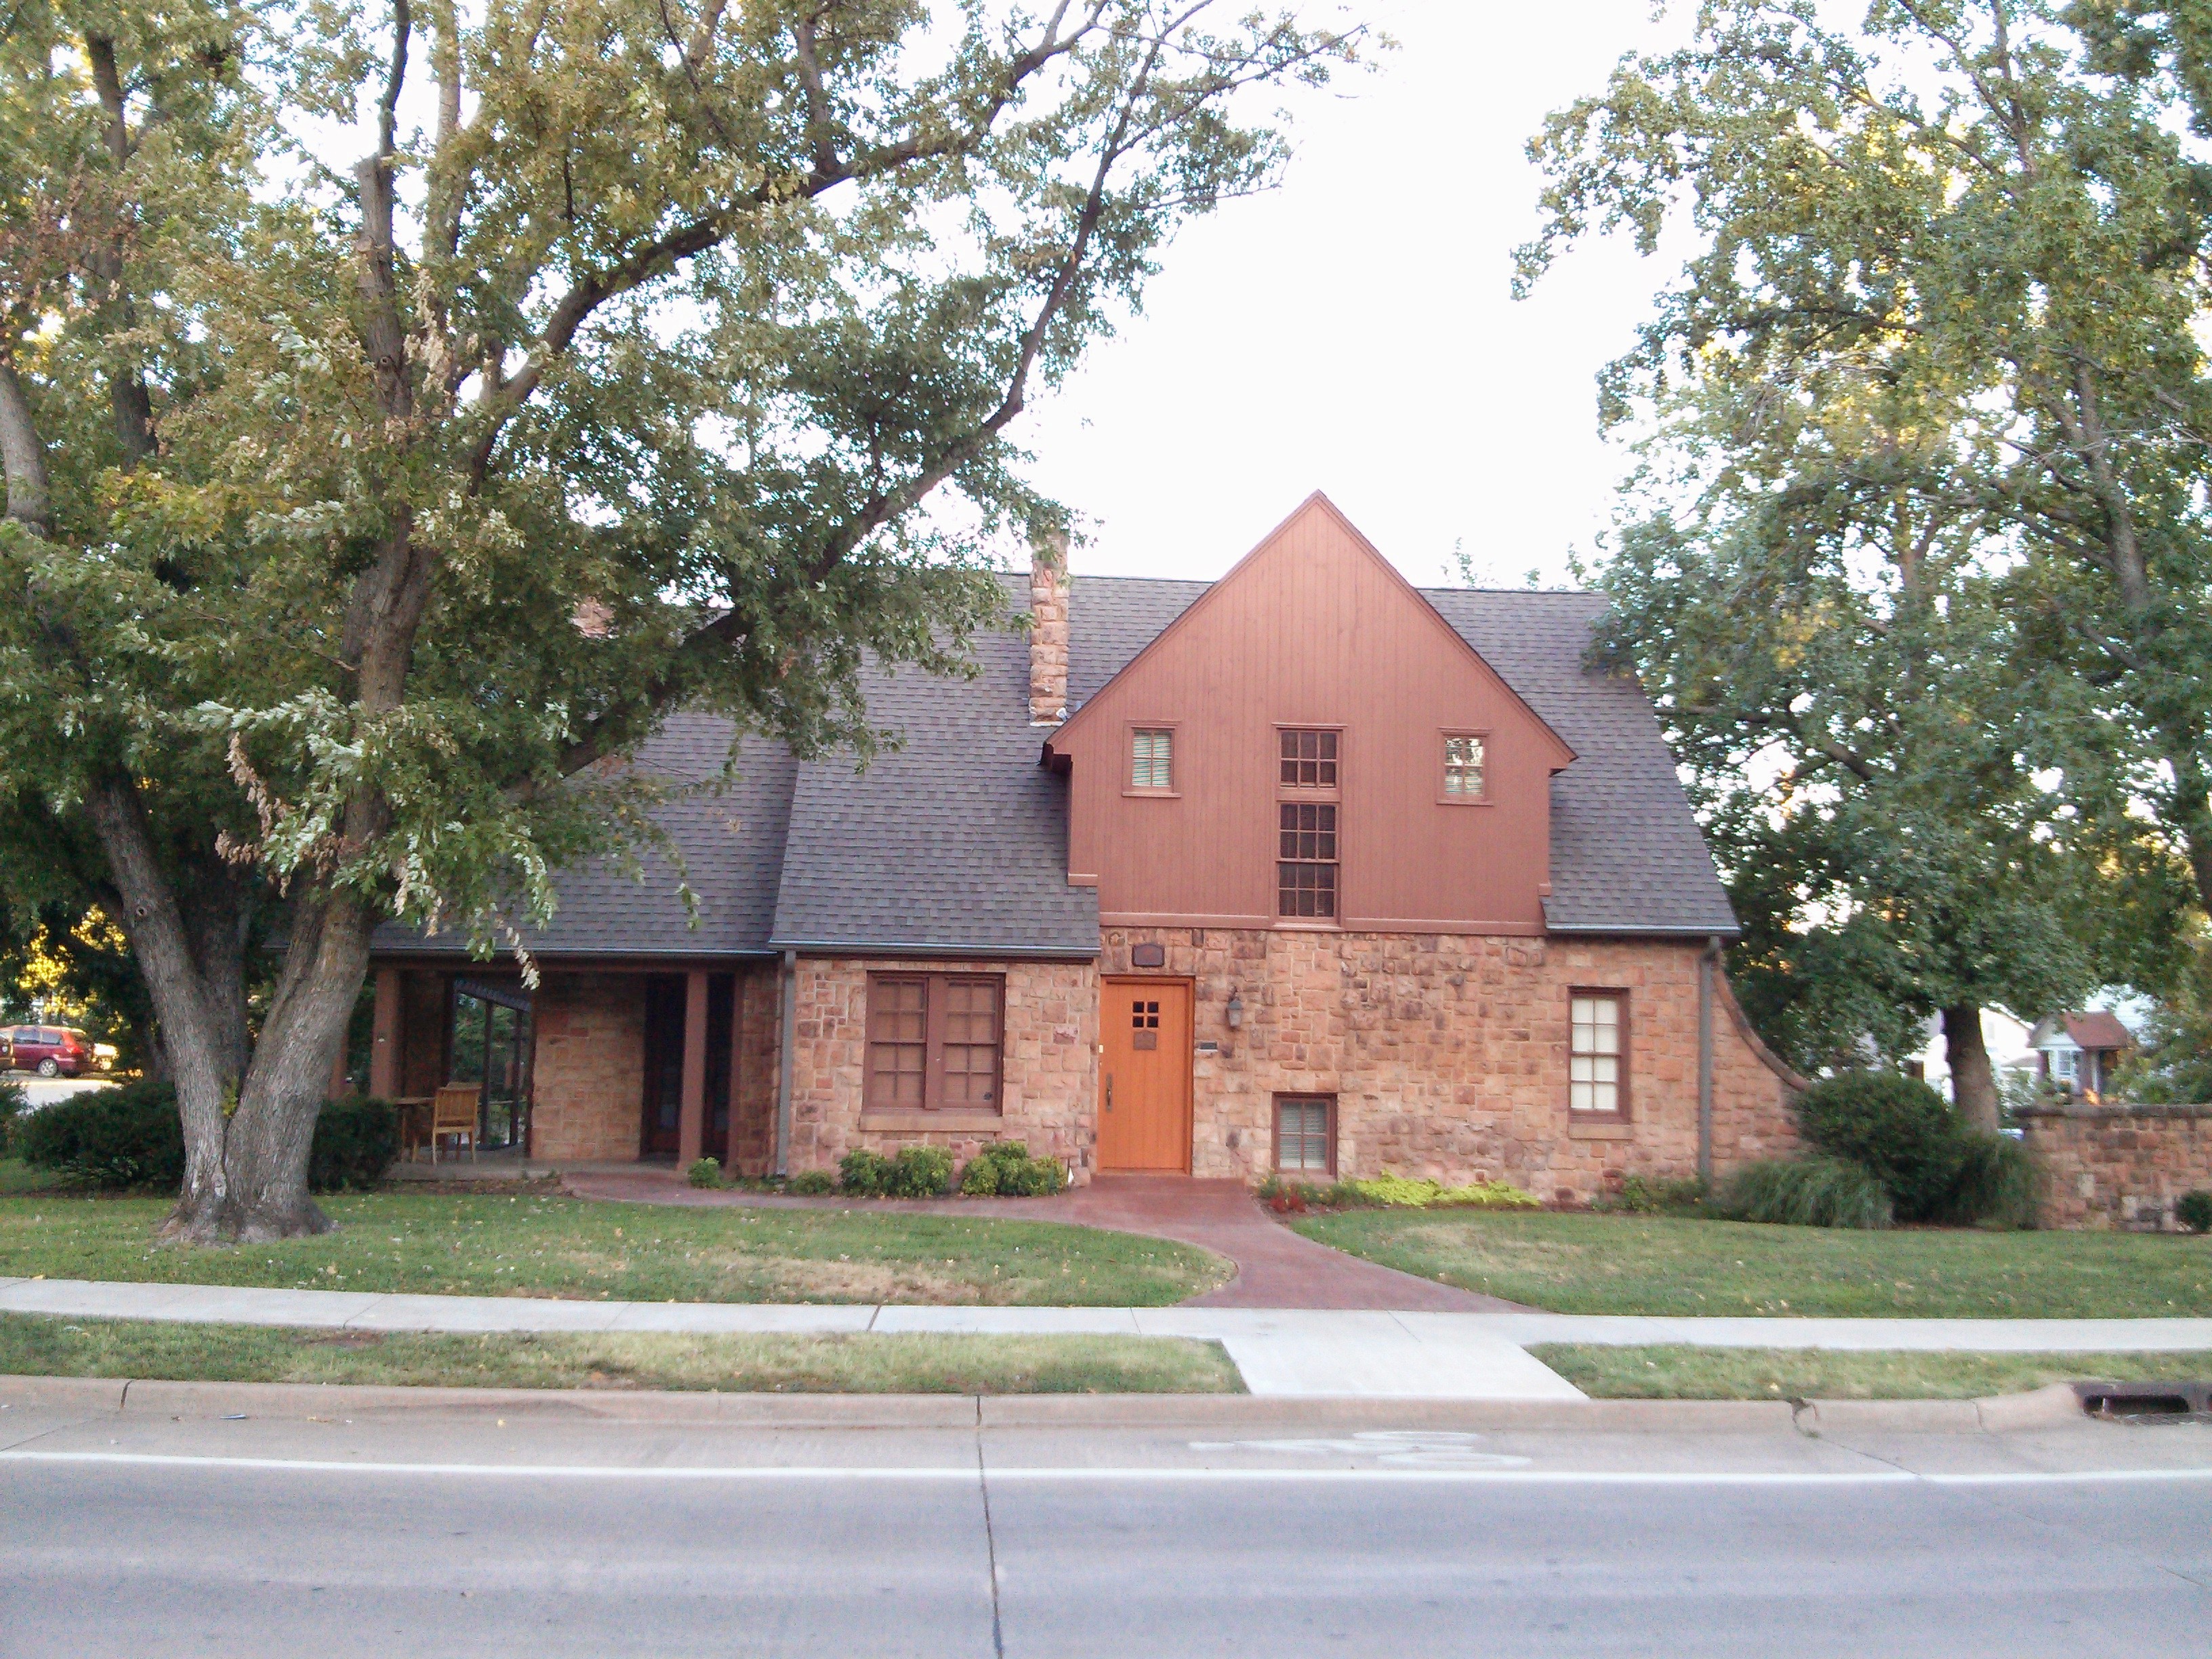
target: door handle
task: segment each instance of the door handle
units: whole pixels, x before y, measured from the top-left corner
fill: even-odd
[[[1114,1106],[1113,1097],[1113,1075],[1109,1073],[1105,1079],[1105,1097],[1104,1109],[1108,1111],[1111,1111]]]

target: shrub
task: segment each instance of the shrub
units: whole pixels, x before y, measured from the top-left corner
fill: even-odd
[[[2033,1229],[2038,1224],[2040,1180],[2034,1156],[2024,1144],[2002,1135],[1961,1129],[1959,1171],[1952,1194],[1935,1219],[2007,1229]]]
[[[6,1153],[12,1134],[12,1127],[16,1119],[27,1110],[27,1097],[21,1085],[11,1082],[0,1082],[0,1154]]]
[[[719,1188],[723,1184],[720,1164],[716,1158],[702,1157],[692,1162],[687,1171],[687,1179],[691,1187],[705,1188]]]
[[[356,1097],[325,1103],[318,1117],[310,1149],[309,1184],[313,1191],[374,1190],[381,1182],[399,1151],[399,1127],[397,1109],[386,1100]]]
[[[1061,1191],[1067,1184],[1066,1168],[1061,1160],[1054,1157],[1030,1157],[1012,1169],[1011,1185],[1007,1175],[1002,1171],[1000,1191],[1005,1194],[1021,1196],[1048,1196]]]
[[[1592,1207],[1637,1214],[1693,1216],[1705,1213],[1711,1195],[1707,1182],[1698,1176],[1668,1179],[1646,1177],[1637,1173],[1626,1174],[1618,1192],[1602,1196]]]
[[[1719,1214],[1742,1221],[1812,1226],[1881,1229],[1893,1224],[1893,1206],[1888,1193],[1868,1170],[1848,1159],[1815,1157],[1753,1163],[1739,1169],[1724,1185],[1713,1206]]]
[[[1031,1158],[1024,1141],[997,1142],[981,1150],[961,1173],[960,1191],[968,1196],[1043,1196],[1060,1191],[1066,1183],[1066,1170],[1062,1161],[1052,1157]]]
[[[1804,1093],[1797,1109],[1806,1138],[1818,1152],[1854,1163],[1874,1176],[1887,1191],[1899,1219],[1917,1222],[1943,1218],[1955,1211],[1954,1198],[1970,1152],[1967,1130],[1949,1102],[1924,1082],[1893,1073],[1859,1071],[1821,1080]]]
[[[890,1168],[890,1161],[880,1153],[867,1148],[855,1148],[840,1159],[838,1187],[847,1194],[862,1197],[880,1197],[884,1194]]]
[[[1342,1182],[1306,1194],[1310,1200],[1339,1207],[1368,1205],[1397,1207],[1450,1206],[1493,1208],[1540,1208],[1540,1200],[1503,1181],[1486,1181],[1450,1188],[1434,1180],[1402,1177],[1387,1173],[1380,1176]]]
[[[817,1169],[801,1171],[790,1176],[784,1184],[784,1191],[795,1195],[811,1196],[828,1194],[836,1189],[836,1182],[828,1170]]]
[[[143,1079],[121,1087],[82,1092],[26,1115],[13,1133],[23,1158],[33,1165],[50,1171],[70,1184],[100,1191],[148,1190],[173,1191],[179,1188],[185,1159],[173,1085]]]
[[[2175,1214],[2178,1224],[2193,1232],[2200,1234],[2212,1232],[2212,1192],[2196,1190],[2185,1194],[2176,1203]]]
[[[951,1153],[939,1146],[911,1146],[902,1148],[890,1162],[885,1173],[884,1188],[887,1195],[896,1198],[927,1198],[943,1195],[951,1184],[954,1164]]]

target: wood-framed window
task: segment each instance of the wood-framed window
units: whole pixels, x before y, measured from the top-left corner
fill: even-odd
[[[1175,791],[1174,773],[1176,730],[1173,726],[1156,724],[1130,727],[1130,762],[1127,785],[1130,793],[1141,794],[1171,794]]]
[[[1277,1096],[1274,1104],[1274,1169],[1285,1174],[1333,1176],[1335,1170],[1335,1100],[1327,1096]]]
[[[867,988],[867,1058],[863,1103],[870,1109],[1000,1110],[1003,1046],[1004,980],[1000,975],[882,973],[869,975]]]
[[[1475,804],[1487,801],[1486,733],[1477,732],[1446,732],[1443,737],[1443,771],[1440,798],[1449,804]]]
[[[1283,789],[1334,791],[1339,788],[1340,732],[1334,729],[1283,728],[1279,731],[1279,782]]]
[[[1338,806],[1333,803],[1304,803],[1279,802],[1279,915],[1302,920],[1334,920],[1338,914]]]
[[[1629,1101],[1627,994],[1615,990],[1577,988],[1570,992],[1571,1042],[1570,1050],[1569,1104],[1571,1113],[1595,1116],[1624,1116]]]

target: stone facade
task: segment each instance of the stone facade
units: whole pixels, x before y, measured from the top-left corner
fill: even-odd
[[[1698,944],[1477,936],[1129,927],[1108,930],[1101,973],[1127,975],[1136,944],[1164,946],[1164,974],[1195,986],[1194,1175],[1258,1180],[1273,1164],[1273,1102],[1278,1094],[1331,1094],[1336,1098],[1338,1173],[1350,1177],[1390,1172],[1453,1182],[1503,1177],[1549,1202],[1584,1203],[1631,1172],[1660,1179],[1695,1174],[1697,1158]],[[1790,1079],[1748,1039],[1716,973],[1713,1158],[1717,1170],[1796,1150]],[[1630,1032],[1629,1105],[1625,1121],[1571,1121],[1567,1102],[1570,988],[1626,993]],[[1243,1004],[1242,1026],[1230,1029],[1225,1009],[1233,990]]]
[[[1094,1165],[1098,994],[1096,968],[1089,961],[912,961],[800,958],[797,974],[791,1170],[834,1169],[845,1152],[862,1145],[890,1153],[908,1144],[942,1145],[963,1163],[985,1144],[1000,1139],[1021,1139],[1033,1154],[1059,1156],[1085,1182]],[[872,1113],[863,1109],[868,975],[898,971],[1001,974],[1006,978],[1000,1113]]]
[[[534,997],[536,1041],[532,1131],[533,1157],[555,1160],[635,1159],[639,1154],[642,1123],[646,979],[641,975],[547,973]]]
[[[2212,1105],[2133,1106],[2050,1105],[2032,1107],[2016,1114],[2027,1143],[2042,1164],[2045,1183],[2041,1219],[2045,1226],[2149,1231],[2172,1230],[2174,1200],[2191,1190],[2212,1190]]]
[[[736,1067],[727,1147],[708,1146],[708,1151],[733,1172],[758,1177],[773,1172],[775,1104],[779,1054],[779,969],[770,964],[745,970],[738,980],[735,1024]]]

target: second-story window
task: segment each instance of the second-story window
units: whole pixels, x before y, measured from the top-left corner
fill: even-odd
[[[1279,915],[1291,919],[1334,919],[1337,914],[1338,860],[1337,807],[1334,804],[1279,803]]]
[[[1455,800],[1479,800],[1484,798],[1486,787],[1486,740],[1480,734],[1447,734],[1444,739],[1443,791],[1447,799]]]
[[[1285,730],[1280,732],[1280,786],[1285,788],[1335,790],[1339,786],[1338,766],[1338,732],[1328,730]]]
[[[1134,789],[1166,791],[1173,788],[1173,731],[1169,728],[1138,728],[1132,730],[1130,787]]]

